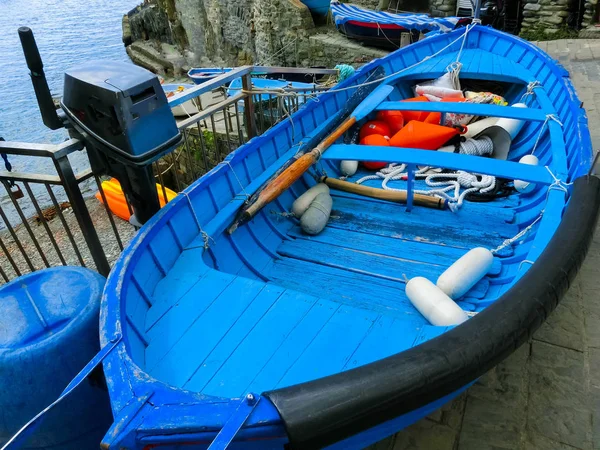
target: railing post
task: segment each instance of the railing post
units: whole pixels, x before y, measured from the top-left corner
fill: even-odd
[[[70,202],[74,213],[96,266],[98,272],[103,276],[107,276],[110,271],[110,267],[92,220],[70,163],[67,156],[62,156],[53,160],[59,176],[63,182],[63,186]]]
[[[242,77],[242,86],[245,94],[244,103],[244,108],[246,131],[249,139],[251,139],[257,135],[257,130],[255,118],[254,113],[254,109],[253,96],[250,92],[252,89],[251,72]]]

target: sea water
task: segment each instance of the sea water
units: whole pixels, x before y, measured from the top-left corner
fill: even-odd
[[[141,0],[0,0],[0,136],[9,141],[44,143],[60,143],[68,137],[64,130],[51,131],[44,126],[36,101],[17,31],[21,25],[32,28],[42,59],[47,79],[53,96],[61,96],[65,70],[85,61],[98,60],[129,61],[122,40],[122,16],[138,4]],[[11,156],[10,160],[14,171],[55,174],[51,161],[45,161],[40,158]],[[83,152],[78,152],[69,157],[76,171],[86,168],[87,158]],[[10,200],[5,194],[4,188],[0,186],[0,204],[14,220],[14,213],[10,211]],[[40,193],[42,203],[47,202],[40,187],[34,190]],[[29,214],[33,211],[27,202],[21,201]]]

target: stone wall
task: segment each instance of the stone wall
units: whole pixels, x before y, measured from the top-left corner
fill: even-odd
[[[569,6],[569,0],[526,0],[523,9],[523,18],[521,31],[528,31],[533,29],[542,28],[546,34],[553,34],[566,24],[567,18],[569,14],[568,10]]]
[[[129,20],[131,29],[132,40],[143,39],[155,39],[162,42],[179,45],[182,50],[186,50],[186,56],[190,65],[218,66],[252,64],[277,65],[298,65],[308,58],[308,37],[313,31],[315,27],[312,17],[307,7],[298,0],[154,0],[153,5],[144,7],[141,11]]]
[[[440,17],[453,16],[456,14],[457,2],[456,0],[430,0],[430,14],[435,17]]]
[[[598,14],[598,0],[586,0],[584,8],[584,14],[583,18],[582,27],[587,27],[595,23],[598,23],[599,19]]]

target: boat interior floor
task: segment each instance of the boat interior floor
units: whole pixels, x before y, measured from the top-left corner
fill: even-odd
[[[334,207],[328,227],[318,236],[308,236],[301,231],[297,221],[280,213],[309,186],[302,179],[279,200],[259,214],[255,220],[231,236],[224,234],[206,252],[200,236],[185,249],[174,266],[156,288],[140,334],[147,343],[143,357],[148,374],[175,387],[215,396],[234,397],[293,384],[332,374],[374,361],[409,348],[443,333],[448,328],[431,326],[409,302],[404,291],[405,280],[422,275],[433,281],[458,258],[474,247],[496,245],[518,233],[513,206],[518,205],[518,195],[486,203],[465,203],[459,213],[416,207],[409,213],[400,205],[332,190]],[[488,274],[458,302],[466,310],[477,311],[500,294],[503,267],[499,257]]]

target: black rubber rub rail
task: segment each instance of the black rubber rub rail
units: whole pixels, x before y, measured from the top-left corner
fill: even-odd
[[[364,366],[317,380],[268,392],[264,394],[276,407],[284,422],[292,449],[318,449],[349,437],[360,432],[419,408],[455,391],[484,374],[512,353],[532,335],[554,309],[576,275],[586,255],[597,221],[600,202],[600,180],[593,176],[584,176],[575,181],[571,197],[560,225],[551,241],[536,262],[520,280],[496,302],[465,323],[442,335],[414,348]]]

